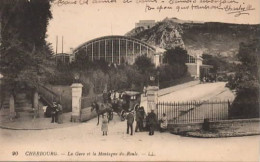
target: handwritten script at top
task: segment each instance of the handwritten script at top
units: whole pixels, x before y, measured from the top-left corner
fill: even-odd
[[[234,17],[238,17],[242,15],[250,15],[251,11],[255,10],[254,6],[249,2],[251,1],[244,2],[240,0],[57,0],[53,3],[58,6],[73,5],[85,5],[89,6],[97,4],[110,4],[123,3],[124,5],[136,3],[134,4],[143,4],[144,6],[144,11],[147,12],[157,11],[158,12],[162,12],[166,10],[174,10],[178,12],[202,10],[208,11],[213,10],[217,10],[221,12],[225,12],[226,14],[230,14],[236,16]]]

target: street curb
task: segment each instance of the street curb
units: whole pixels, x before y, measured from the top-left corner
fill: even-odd
[[[4,126],[0,125],[0,129],[17,130],[37,130],[35,131],[42,130],[48,130],[55,129],[66,128],[75,126],[79,125],[78,123],[77,125],[73,125],[60,127],[50,128],[19,128]]]
[[[218,133],[220,134],[216,133],[207,134],[196,132],[187,132],[183,134],[188,137],[203,138],[221,138],[232,137],[236,137],[251,136],[260,135],[260,132],[242,132],[238,133],[240,132],[233,133],[235,132],[229,133]]]

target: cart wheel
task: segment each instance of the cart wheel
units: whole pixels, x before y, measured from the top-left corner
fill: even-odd
[[[121,116],[121,121],[125,121],[125,117],[123,116]]]

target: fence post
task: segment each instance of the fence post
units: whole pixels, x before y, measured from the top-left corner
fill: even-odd
[[[82,89],[83,85],[80,83],[74,83],[71,85],[72,91],[72,111],[71,122],[80,122],[80,118],[81,106],[81,102],[80,100],[82,96]]]

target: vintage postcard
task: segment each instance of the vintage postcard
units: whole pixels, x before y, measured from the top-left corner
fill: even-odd
[[[260,135],[259,119],[260,57],[260,0],[0,0],[0,138],[0,161],[226,161],[259,161]]]

